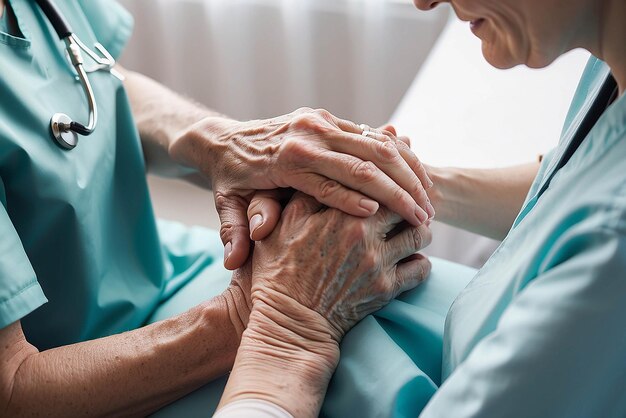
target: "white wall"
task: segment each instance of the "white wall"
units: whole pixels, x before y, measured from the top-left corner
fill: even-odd
[[[233,117],[243,119],[270,117],[289,112],[301,106],[323,107],[342,117],[373,125],[387,122],[424,61],[444,25],[448,12],[445,8],[432,14],[416,11],[411,0],[396,1],[386,0],[120,0],[134,15],[136,23],[134,35],[120,62],[127,67],[144,73],[196,100]],[[217,225],[210,196],[191,187],[167,180],[151,178],[150,183],[158,216],[180,220],[188,224]]]
[[[446,9],[431,14],[416,11],[411,1],[367,0],[121,0],[136,18],[135,34],[121,62],[129,67],[144,72],[171,87],[236,118],[272,117],[305,105],[312,107],[325,107],[343,117],[378,125],[386,122],[406,91],[445,23]]]

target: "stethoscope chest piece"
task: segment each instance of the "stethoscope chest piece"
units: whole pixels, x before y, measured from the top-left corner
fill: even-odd
[[[51,119],[51,128],[53,136],[57,144],[62,148],[68,150],[75,148],[78,142],[78,134],[72,130],[68,129],[72,121],[72,120],[68,115],[61,113],[55,113]]]
[[[89,111],[89,121],[87,126],[72,120],[68,115],[61,113],[55,113],[52,117],[50,122],[52,135],[59,146],[66,150],[74,149],[78,141],[78,135],[88,136],[93,133],[97,125],[98,111],[93,89],[89,80],[88,71],[84,68],[83,51],[91,57],[96,64],[90,71],[112,71],[116,61],[100,43],[94,45],[101,55],[91,50],[74,34],[52,0],[35,0],[54,28],[60,38],[65,44],[67,54],[85,93],[87,99]]]

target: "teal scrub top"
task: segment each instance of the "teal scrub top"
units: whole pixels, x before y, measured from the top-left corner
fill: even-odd
[[[588,64],[567,119],[559,147],[544,159],[524,205],[509,234],[489,260],[453,303],[446,320],[443,359],[443,383],[420,416],[429,417],[626,417],[626,208],[626,98],[623,94],[604,113],[566,165],[557,171],[542,196],[537,195],[553,171],[569,140],[578,127],[610,69],[603,63],[593,57]]]
[[[10,0],[22,34],[17,36],[0,31],[0,250],[0,328],[21,319],[27,339],[41,350],[100,337],[136,328],[144,324],[155,308],[193,275],[188,266],[200,267],[213,261],[198,252],[186,251],[183,232],[169,225],[160,225],[168,234],[161,243],[147,187],[142,149],[127,97],[120,80],[103,71],[90,74],[100,115],[96,131],[90,137],[82,137],[73,151],[60,150],[51,137],[49,123],[53,113],[63,112],[80,121],[88,120],[88,103],[65,56],[64,47],[46,18],[32,0]],[[133,18],[113,0],[57,0],[56,3],[79,37],[89,46],[101,42],[114,57],[118,57],[131,32]]]
[[[464,418],[468,417],[551,418],[626,417],[626,241],[626,97],[620,97],[604,113],[566,164],[556,171],[557,164],[610,72],[606,65],[593,57],[589,62],[576,93],[558,147],[546,155],[520,213],[507,237],[480,272],[434,258],[431,275],[425,283],[402,295],[381,310],[365,318],[347,333],[342,343],[340,361],[329,386],[320,416],[325,417],[421,417]],[[539,194],[550,177],[549,187]]]

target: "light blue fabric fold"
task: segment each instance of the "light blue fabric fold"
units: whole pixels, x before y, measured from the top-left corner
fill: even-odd
[[[416,416],[426,404],[437,388],[441,380],[442,343],[445,318],[452,301],[474,275],[476,270],[439,259],[432,259],[433,266],[431,274],[427,281],[415,289],[405,293],[376,313],[367,317],[348,332],[341,345],[341,359],[329,387],[321,413],[323,417],[341,417],[356,416],[361,417]],[[160,305],[151,320],[159,320],[183,311],[196,304],[218,293],[227,286],[230,275],[223,268],[220,261],[216,261]],[[154,417],[210,417],[216,407],[226,381],[223,377],[157,412]],[[196,248],[203,245],[212,252],[221,245],[217,232],[197,228],[194,232]]]

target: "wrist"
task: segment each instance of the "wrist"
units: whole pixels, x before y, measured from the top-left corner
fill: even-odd
[[[247,292],[235,283],[231,283],[225,291],[219,296],[223,301],[228,318],[229,323],[236,336],[237,348],[241,341],[242,336],[248,324],[250,315],[250,304],[251,306],[249,292]]]
[[[249,399],[259,399],[274,403],[288,411],[295,416],[317,416],[329,382],[339,359],[339,335],[327,325],[319,314],[282,295],[271,294],[274,303],[281,298],[281,311],[275,309],[273,303],[267,303],[265,295],[255,297],[248,326],[243,335],[233,370],[219,406],[238,400]]]
[[[245,341],[245,349],[263,352],[267,347],[276,349],[282,355],[275,361],[299,364],[311,379],[321,381],[331,376],[339,360],[339,342],[341,338],[341,334],[334,330],[322,316],[314,311],[301,305],[293,299],[281,295],[285,300],[281,301],[281,309],[277,309],[265,300],[256,299],[253,303],[253,307],[248,325],[242,337],[242,345]]]
[[[210,179],[213,179],[213,173],[209,170],[216,164],[211,160],[223,153],[225,144],[224,138],[229,128],[235,121],[226,117],[219,115],[209,115],[182,129],[169,144],[168,148],[168,152],[171,159],[183,167],[193,172],[199,172]]]

